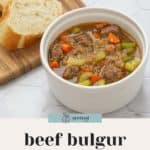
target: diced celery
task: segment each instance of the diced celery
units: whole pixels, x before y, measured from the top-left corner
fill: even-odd
[[[136,49],[134,48],[128,48],[127,51],[128,54],[130,54],[134,52],[135,52]]]
[[[136,43],[132,42],[122,42],[121,44],[121,48],[124,49],[129,49],[127,48],[131,49],[129,48],[135,48],[136,47]]]
[[[96,56],[96,61],[99,61],[105,58],[106,56],[106,55],[105,51],[101,51],[97,53]]]
[[[133,56],[129,55],[124,57],[123,56],[123,61],[126,62],[131,61],[133,58]]]
[[[92,85],[92,84],[90,80],[87,80],[77,83],[84,86],[88,86]]]
[[[88,79],[92,76],[93,73],[91,72],[84,72],[86,73],[82,73],[80,76],[78,81],[81,82],[82,82]]]
[[[127,61],[125,65],[125,69],[129,71],[129,72],[133,72],[137,67],[140,63],[142,61],[138,58],[134,58],[134,60],[128,62]]]
[[[98,85],[105,85],[106,84],[106,80],[102,79],[98,81],[97,84]]]
[[[81,29],[79,27],[75,27],[74,29],[73,27],[72,34],[76,34],[81,32]]]
[[[134,52],[135,52],[136,48],[136,43],[130,42],[123,42],[121,43],[121,47],[122,51],[124,49],[126,49],[128,54],[130,54]]]
[[[68,66],[76,65],[79,66],[84,65],[86,63],[86,59],[80,58],[81,59],[77,58],[69,57],[69,59],[67,61]]]
[[[125,69],[129,71],[130,72],[134,71],[135,67],[132,62],[127,62],[125,65]]]

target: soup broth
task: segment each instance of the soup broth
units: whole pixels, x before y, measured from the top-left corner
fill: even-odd
[[[140,63],[142,58],[142,53],[135,39],[128,33],[122,29],[117,25],[106,22],[97,22],[91,23],[81,24],[74,26],[65,31],[58,36],[50,46],[49,55],[49,64],[51,68],[57,74],[66,80],[78,84],[86,86],[101,86],[118,81],[126,77],[136,69]]]

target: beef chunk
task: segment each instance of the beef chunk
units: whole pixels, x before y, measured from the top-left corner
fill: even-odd
[[[65,69],[63,74],[63,78],[64,78],[68,80],[73,78],[74,77],[78,75],[79,71],[79,67],[77,66],[70,66],[66,68]]]
[[[59,61],[62,60],[64,55],[63,54],[62,50],[60,49],[56,50],[58,49],[52,49],[51,52],[51,58],[55,59]]]
[[[119,33],[120,32],[120,28],[116,25],[110,25],[106,27],[105,27],[101,30],[101,34],[108,34],[110,32]]]
[[[117,81],[121,79],[125,76],[125,72],[121,69],[117,67],[113,64],[109,63],[111,64],[106,65],[103,70],[103,75],[104,77],[107,81],[109,83]]]
[[[91,46],[92,44],[92,40],[88,34],[84,33],[77,35],[74,37],[75,41],[84,46]]]

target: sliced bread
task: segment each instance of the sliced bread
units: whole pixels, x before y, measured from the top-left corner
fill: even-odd
[[[36,40],[40,38],[47,27],[54,19],[60,15],[63,11],[61,3],[57,0],[0,0],[0,10],[1,14],[0,21],[0,44],[4,47],[8,49],[13,50],[20,48],[24,48],[29,46],[33,44]]]

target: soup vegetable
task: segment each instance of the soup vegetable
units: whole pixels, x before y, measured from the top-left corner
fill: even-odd
[[[65,79],[71,82],[82,85],[87,86],[100,86],[114,82],[115,82],[124,78],[134,71],[141,62],[142,56],[140,49],[138,45],[131,35],[128,34],[118,26],[107,22],[89,23],[77,25],[67,30],[57,37],[57,38],[50,47],[49,56],[49,64],[52,69],[59,75]]]

